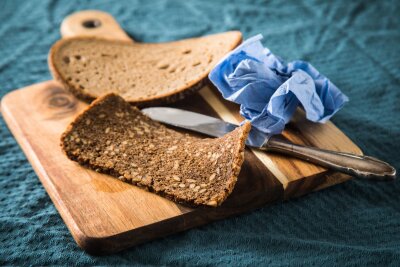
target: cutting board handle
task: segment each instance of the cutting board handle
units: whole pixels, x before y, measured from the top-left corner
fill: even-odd
[[[108,13],[96,10],[88,10],[84,11],[80,11],[72,14],[66,17],[63,21],[61,25],[61,34],[64,38],[68,37],[85,36],[91,36],[107,38],[115,40],[133,41],[123,30],[116,20]]]

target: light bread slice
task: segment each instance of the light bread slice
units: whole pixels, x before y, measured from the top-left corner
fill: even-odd
[[[90,106],[71,123],[61,138],[61,146],[69,158],[97,171],[110,174],[124,181],[144,188],[178,202],[195,205],[219,206],[232,191],[236,183],[244,158],[245,141],[251,126],[247,123],[222,137],[213,139],[208,138],[203,139],[183,134],[168,128],[150,119],[133,106],[115,94],[109,94],[95,100]]]
[[[100,39],[89,37],[80,37],[60,40],[51,48],[48,60],[50,69],[54,78],[59,81],[68,89],[80,99],[90,101],[102,95],[112,92],[118,94],[130,103],[141,106],[175,101],[184,97],[184,95],[201,87],[202,83],[216,63],[226,54],[237,46],[242,40],[241,32],[233,31],[207,36],[166,43],[138,43]]]

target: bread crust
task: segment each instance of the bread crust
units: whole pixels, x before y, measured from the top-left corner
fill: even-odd
[[[79,88],[68,81],[66,77],[64,77],[61,71],[56,67],[55,60],[55,56],[64,44],[76,40],[89,40],[87,41],[95,40],[104,41],[112,43],[123,44],[131,44],[131,41],[112,40],[96,37],[73,37],[62,39],[56,42],[51,48],[48,55],[48,65],[51,73],[54,79],[62,84],[64,88],[65,88],[77,97],[77,98],[89,103],[98,97],[90,92],[84,92]],[[189,81],[183,86],[162,94],[157,94],[156,96],[148,97],[142,100],[135,100],[125,99],[130,103],[139,107],[144,107],[170,103],[180,100],[202,88],[205,84],[207,80],[208,72],[205,72],[196,79]],[[242,34],[238,31],[232,31],[225,34],[236,34],[234,42],[232,42],[231,46],[227,48],[230,52],[242,42]],[[192,38],[169,43],[177,43],[198,38]]]
[[[233,190],[242,166],[244,159],[245,142],[251,127],[250,123],[247,122],[239,128],[235,130],[235,133],[230,133],[235,135],[234,139],[238,142],[233,144],[232,150],[229,152],[232,158],[231,164],[228,169],[231,171],[226,173],[231,175],[226,177],[222,180],[224,189],[220,191],[216,191],[213,197],[209,198],[188,199],[188,198],[181,195],[175,195],[162,190],[153,184],[132,183],[136,185],[163,196],[176,202],[191,206],[208,206],[215,207],[221,205]],[[92,109],[102,105],[106,101],[113,97],[119,97],[112,93],[98,98],[94,101],[73,120],[61,136],[61,147],[65,154],[72,160],[76,161],[80,164],[103,173],[109,174],[117,178],[123,175],[121,171],[112,167],[108,168],[100,164],[94,164],[92,160],[85,155],[81,155],[85,152],[74,153],[74,149],[79,148],[84,149],[83,146],[75,145],[70,145],[71,136],[73,136],[74,131],[80,128],[79,124],[83,121],[89,118],[88,114]],[[139,110],[135,107],[131,107],[136,113]],[[160,124],[155,122],[160,127],[165,127]],[[218,175],[214,180],[219,180]]]

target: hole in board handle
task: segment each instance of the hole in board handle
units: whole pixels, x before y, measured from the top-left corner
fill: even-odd
[[[101,26],[101,24],[100,20],[94,19],[90,19],[92,20],[87,20],[82,22],[82,26],[89,29],[97,28]]]

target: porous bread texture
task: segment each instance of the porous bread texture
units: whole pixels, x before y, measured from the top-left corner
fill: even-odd
[[[121,96],[127,101],[139,106],[146,106],[175,101],[200,88],[204,80],[213,67],[230,51],[236,47],[242,40],[241,32],[234,31],[166,43],[137,43],[126,41],[118,41],[89,37],[79,37],[63,39],[54,44],[50,51],[48,61],[51,72],[54,78],[59,81],[76,96],[81,99],[89,102],[102,95],[113,92]]]
[[[152,120],[119,96],[111,94],[96,99],[90,106],[71,123],[61,137],[61,146],[69,158],[99,172],[111,174],[121,180],[147,189],[177,202],[193,205],[219,206],[232,191],[236,183],[244,158],[245,141],[251,126],[247,123],[220,138],[209,138],[203,139],[183,134],[168,128]]]

